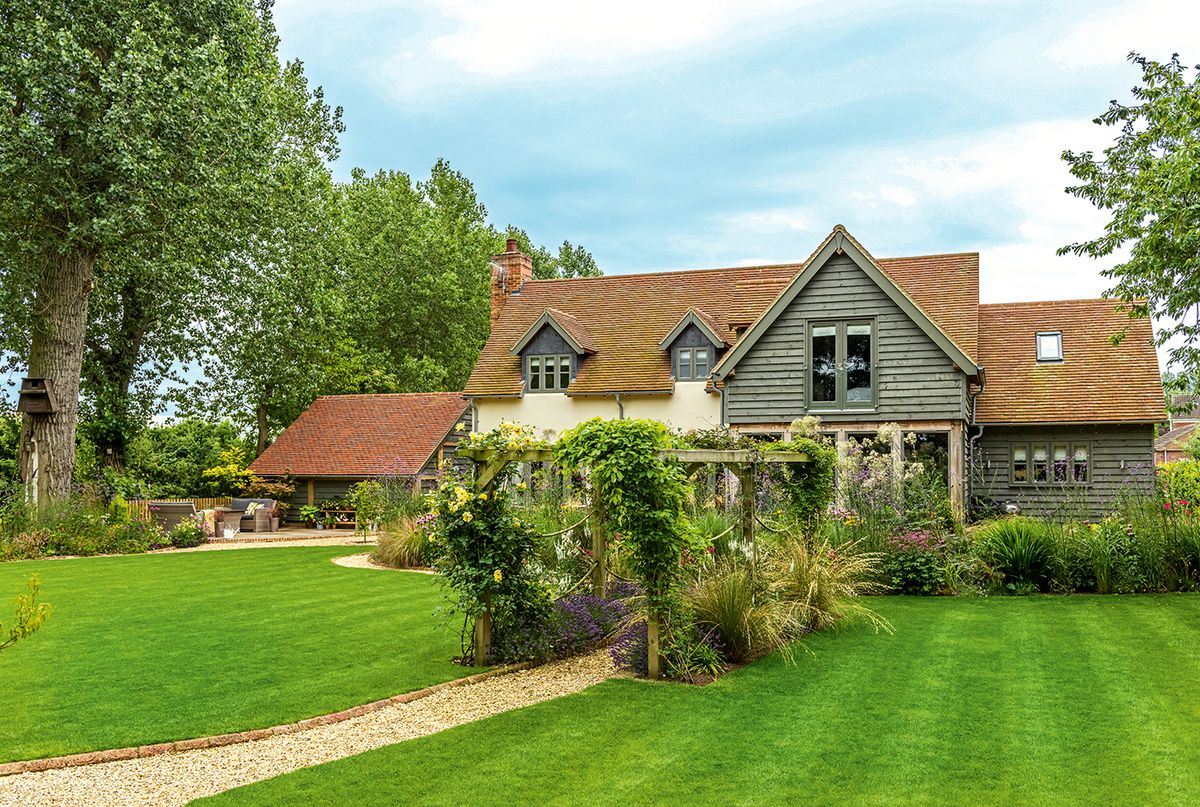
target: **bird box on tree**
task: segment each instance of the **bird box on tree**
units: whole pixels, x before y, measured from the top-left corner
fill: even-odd
[[[21,383],[17,410],[21,412],[37,416],[45,416],[52,415],[58,411],[58,404],[54,392],[52,380],[45,378],[24,378]]]

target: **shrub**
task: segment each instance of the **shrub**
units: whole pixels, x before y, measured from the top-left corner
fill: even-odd
[[[724,659],[724,648],[713,629],[704,630],[703,626],[692,625],[687,629],[675,629],[670,632],[668,642],[662,649],[664,660],[664,674],[669,678],[691,682],[714,678],[724,672],[726,665]]]
[[[686,591],[685,599],[697,623],[706,633],[713,629],[721,640],[726,658],[734,662],[746,662],[780,649],[786,649],[788,643],[801,633],[802,625],[796,621],[794,610],[786,603],[771,595],[762,576],[753,574],[747,566],[728,561],[721,561],[706,569]]]
[[[473,645],[468,645],[466,638],[473,630],[474,620],[486,612],[492,615],[494,636],[544,614],[550,606],[548,593],[528,568],[534,548],[534,536],[529,527],[513,514],[508,491],[502,486],[475,494],[450,475],[439,487],[432,499],[436,516],[430,538],[434,566],[440,574],[439,580],[452,592],[450,612],[463,615],[464,661],[473,662]]]
[[[0,650],[4,650],[19,641],[28,637],[40,629],[48,617],[50,609],[47,604],[38,602],[40,590],[40,580],[35,576],[27,581],[27,594],[16,596],[16,613],[13,622],[6,631],[0,624]]]
[[[609,653],[615,667],[644,677],[648,672],[648,632],[646,620],[638,620],[628,625],[620,631],[610,647]]]
[[[886,579],[891,589],[897,593],[919,595],[934,595],[941,591],[945,576],[945,542],[926,531],[920,530],[911,530],[888,539],[888,551],[884,556],[883,565]]]
[[[0,532],[0,557],[6,560],[54,556],[139,553],[170,545],[168,538],[155,523],[129,518],[124,508],[111,509],[96,501],[76,496],[54,502],[36,510],[23,504],[7,506]]]
[[[842,619],[863,619],[878,628],[891,629],[888,622],[861,602],[862,596],[884,592],[885,588],[880,582],[882,556],[878,553],[860,551],[856,544],[850,543],[835,548],[826,541],[791,532],[782,535],[782,541],[769,555],[767,568],[771,589],[795,608],[797,620],[808,630],[818,630],[830,627]]]
[[[429,539],[431,527],[435,518],[432,514],[426,514],[416,518],[399,518],[382,526],[380,530],[377,546],[372,550],[370,557],[372,562],[394,568],[423,568],[431,565],[431,555]]]
[[[518,623],[504,627],[495,638],[496,656],[508,661],[545,660],[570,656],[597,649],[614,637],[627,622],[632,610],[626,599],[630,593],[628,587],[618,586],[606,598],[590,594],[574,594],[559,598],[547,614],[527,614]]]
[[[1055,553],[1053,536],[1045,523],[1023,517],[1010,517],[991,522],[978,531],[977,548],[980,556],[992,569],[1005,589],[1013,593],[1021,593],[1046,589],[1052,575]]]
[[[178,548],[192,548],[207,542],[207,537],[199,525],[185,520],[174,527],[167,536],[171,546]]]
[[[1164,505],[1171,509],[1181,502],[1185,507],[1195,503],[1200,503],[1200,461],[1189,459],[1158,465],[1156,471],[1157,487]]]
[[[243,447],[234,445],[220,451],[218,464],[203,471],[202,477],[212,493],[218,496],[232,496],[261,483],[260,479],[248,469],[247,452]]]

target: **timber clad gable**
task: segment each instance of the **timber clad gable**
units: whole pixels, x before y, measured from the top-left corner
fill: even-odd
[[[887,421],[956,419],[965,417],[967,375],[848,256],[834,256],[821,267],[737,363],[735,371],[725,381],[726,412],[730,424],[784,423],[813,412],[827,419],[855,421]],[[872,384],[876,385],[875,406],[867,408],[818,409],[810,405],[807,384],[811,368],[809,357],[809,323],[829,319],[870,319],[875,329]]]

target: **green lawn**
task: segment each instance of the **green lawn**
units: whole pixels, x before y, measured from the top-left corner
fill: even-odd
[[[1068,803],[1155,804],[1200,802],[1200,595],[1165,596],[965,599],[882,599],[877,606],[895,623],[895,635],[876,635],[860,628],[814,638],[793,667],[771,658],[743,669],[706,688],[613,680],[580,694],[235,790],[212,799],[217,804],[559,804],[563,805],[860,803],[865,804],[1053,804]]]
[[[27,562],[0,564],[0,623],[11,621],[11,596],[23,590],[28,575],[40,574],[44,600],[53,604],[52,617],[41,632],[0,654],[0,762],[171,740],[270,726],[334,711],[471,673],[449,661],[458,649],[458,635],[431,615],[444,598],[434,579],[426,575],[337,567],[328,559],[360,549],[335,547],[262,549]]]

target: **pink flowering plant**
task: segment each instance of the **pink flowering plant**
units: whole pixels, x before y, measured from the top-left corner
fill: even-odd
[[[911,529],[890,536],[887,540],[887,551],[884,557],[883,569],[889,585],[895,593],[921,595],[934,595],[942,590],[945,578],[945,540],[939,536],[923,529]]]

